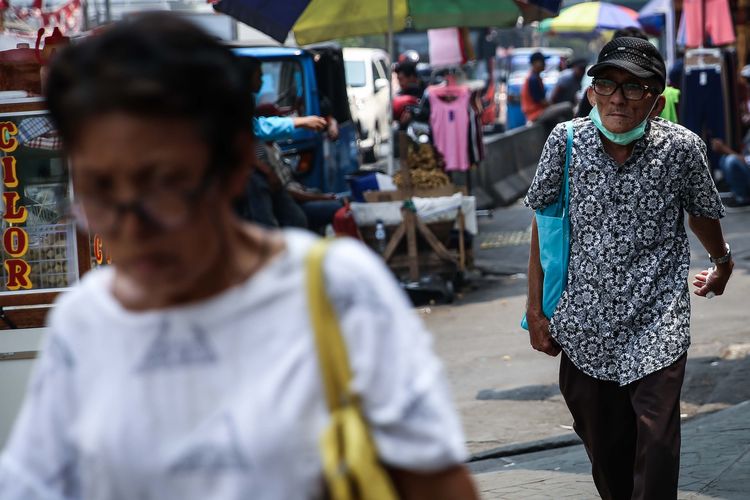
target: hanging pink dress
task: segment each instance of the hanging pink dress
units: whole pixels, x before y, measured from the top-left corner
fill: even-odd
[[[447,86],[431,86],[428,90],[431,111],[430,116],[430,123],[432,131],[434,145],[445,158],[445,171],[467,171],[469,167],[468,143],[469,115],[468,111],[470,95],[469,87],[458,85],[449,85]]]

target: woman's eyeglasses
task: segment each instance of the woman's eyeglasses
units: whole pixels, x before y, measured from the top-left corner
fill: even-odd
[[[72,204],[71,212],[80,226],[97,233],[104,234],[114,233],[124,214],[130,211],[134,212],[142,222],[149,223],[161,229],[174,229],[187,222],[197,202],[214,183],[211,179],[204,179],[197,188],[187,191],[180,191],[165,189],[150,192],[128,202],[115,202],[94,196],[86,197]]]

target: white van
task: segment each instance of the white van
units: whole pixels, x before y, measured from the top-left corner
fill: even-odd
[[[369,48],[343,48],[348,96],[352,115],[359,133],[359,146],[364,155],[365,161],[371,162],[377,159],[380,144],[388,140],[391,114],[388,90],[388,79],[390,75],[390,64],[388,55],[384,50]]]

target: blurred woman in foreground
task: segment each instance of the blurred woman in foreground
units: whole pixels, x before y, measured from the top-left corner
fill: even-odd
[[[232,201],[242,194],[254,155],[252,131],[253,101],[231,52],[188,22],[166,14],[149,14],[123,23],[62,51],[54,62],[48,81],[48,105],[70,156],[77,203],[75,211],[83,227],[106,238],[114,265],[90,273],[58,302],[51,316],[49,333],[10,441],[0,461],[0,499],[305,499],[325,496],[318,438],[329,420],[305,293],[305,258],[316,239],[303,231],[269,232],[240,221],[233,213]],[[354,241],[340,241],[332,245],[324,262],[324,281],[344,336],[355,389],[380,457],[401,498],[440,499],[476,498],[470,478],[461,464],[466,457],[461,426],[451,403],[443,370],[431,349],[429,336],[379,258]]]

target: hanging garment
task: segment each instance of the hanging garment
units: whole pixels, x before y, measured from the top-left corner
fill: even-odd
[[[469,154],[470,164],[478,164],[484,159],[485,155],[483,140],[481,99],[476,94],[470,99],[469,112],[469,120],[470,124],[468,140],[469,142]]]
[[[720,68],[690,69],[686,67],[684,79],[683,97],[680,104],[680,120],[682,125],[705,139],[708,144],[712,138],[718,138],[726,141],[726,114],[724,85]],[[709,157],[714,169],[718,168],[718,156],[709,150]]]
[[[458,66],[466,63],[467,61],[476,59],[474,50],[471,40],[468,28],[441,28],[427,30],[428,38],[430,63],[433,68],[438,67],[446,67]]]
[[[717,46],[732,44],[736,41],[728,0],[684,0],[683,8],[685,43],[686,47],[697,47],[708,45],[709,39],[712,45]]]
[[[740,90],[738,83],[740,81],[738,61],[736,51],[731,49],[724,49],[722,52],[724,63],[724,79],[725,87],[726,119],[725,121],[727,133],[727,142],[733,150],[740,151],[743,149],[742,136],[742,127],[740,111],[741,107],[741,102],[739,94]]]
[[[470,95],[470,91],[466,86],[456,85],[449,85],[445,86],[431,86],[428,93],[431,110],[430,121],[434,144],[445,158],[445,171],[467,171],[469,167],[468,138],[469,122],[469,114],[468,110]]]
[[[679,123],[677,110],[677,106],[680,100],[680,90],[673,87],[667,86],[662,94],[665,99],[665,106],[659,116],[674,123]]]
[[[429,54],[430,63],[433,67],[448,66],[457,66],[463,63],[462,41],[459,30],[455,28],[428,29]]]

